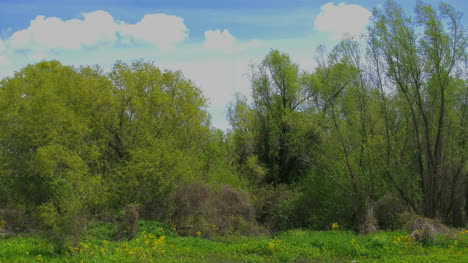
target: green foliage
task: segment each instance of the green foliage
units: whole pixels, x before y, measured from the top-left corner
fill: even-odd
[[[287,54],[272,49],[260,64],[252,66],[251,78],[252,90],[252,104],[243,96],[237,96],[227,112],[232,128],[229,142],[238,171],[256,186],[287,184],[301,197],[290,205],[294,207],[287,212],[276,206],[273,210],[287,218],[290,225],[322,228],[335,218],[340,218],[342,225],[363,231],[375,231],[378,222],[374,212],[376,201],[389,194],[395,194],[405,209],[419,212],[431,217],[441,216],[445,222],[462,226],[466,221],[466,173],[464,169],[466,160],[466,106],[467,102],[466,75],[466,56],[467,36],[461,21],[461,13],[442,3],[438,9],[423,3],[418,3],[414,17],[404,13],[402,8],[389,0],[384,9],[374,11],[366,45],[350,38],[342,40],[328,54],[323,48],[318,50],[318,66],[312,73],[302,72]],[[378,215],[381,226],[391,228],[398,215],[385,211],[385,206],[380,206]],[[290,217],[297,210],[303,213],[295,217]]]
[[[398,147],[387,150],[389,159],[398,160],[395,166],[399,163],[405,163],[416,171],[420,181],[418,186],[423,198],[422,212],[427,216],[434,217],[439,214],[444,215],[449,223],[463,225],[466,215],[463,206],[466,200],[466,188],[457,183],[447,184],[447,182],[460,182],[461,178],[466,178],[466,173],[462,173],[461,169],[466,161],[466,153],[465,138],[460,141],[459,136],[466,138],[466,121],[465,114],[467,85],[459,85],[460,81],[466,83],[466,49],[468,37],[461,21],[461,14],[448,5],[442,3],[437,9],[421,2],[416,6],[416,15],[412,17],[404,13],[402,8],[392,1],[388,1],[383,11],[374,10],[373,22],[370,28],[370,47],[374,52],[375,61],[379,61],[384,68],[388,79],[392,84],[389,88],[397,93],[390,99],[398,100],[398,118],[407,120],[399,125],[406,143],[412,145],[412,154],[401,159]],[[406,193],[406,189],[400,188],[401,193]],[[454,97],[456,93],[465,95]]]
[[[56,61],[45,61],[28,66],[0,82],[0,218],[7,222],[2,231],[12,232],[38,230],[54,243],[52,250],[71,252],[70,260],[98,261],[103,258],[91,256],[91,250],[111,261],[151,261],[164,255],[172,247],[187,242],[198,250],[192,255],[186,251],[175,253],[181,261],[195,258],[200,261],[211,256],[221,260],[228,251],[234,260],[291,262],[305,260],[342,258],[375,261],[396,261],[397,256],[386,258],[385,253],[404,255],[413,260],[444,260],[457,249],[436,246],[452,242],[441,240],[424,219],[424,227],[412,229],[415,239],[383,233],[362,237],[345,232],[331,233],[287,232],[272,240],[266,237],[246,238],[247,245],[242,245],[239,235],[253,235],[295,228],[332,229],[341,228],[372,232],[379,226],[384,229],[399,229],[399,214],[408,211],[443,220],[447,224],[465,226],[468,218],[467,186],[467,114],[468,96],[466,67],[468,38],[459,12],[444,3],[437,8],[418,2],[413,16],[404,13],[402,8],[389,0],[382,9],[374,10],[366,44],[350,38],[342,40],[328,53],[322,47],[317,50],[317,66],[312,73],[303,71],[288,55],[277,50],[270,51],[260,63],[251,67],[251,99],[238,94],[226,111],[231,127],[227,132],[211,128],[206,99],[199,88],[179,71],[162,70],[151,63],[136,61],[130,64],[116,62],[108,74],[98,67],[73,68]],[[83,240],[113,239],[126,240],[121,243],[107,243],[100,253],[100,244],[79,244]],[[222,240],[224,235],[239,238],[238,242],[218,243],[200,239],[204,237]],[[174,229],[193,238],[177,237]],[[148,219],[169,222],[172,228]],[[296,240],[301,240],[312,248],[302,247]],[[169,245],[164,237],[170,237],[173,243]]]
[[[301,193],[295,203],[294,216],[294,221],[300,226],[316,229],[324,230],[329,228],[331,222],[336,222],[341,226],[345,228],[353,228],[352,214],[356,209],[355,204],[349,202],[350,197],[348,193],[341,191],[336,191],[336,184],[328,177],[322,174],[312,173],[298,182],[295,187],[297,192]],[[322,171],[327,172],[324,168]]]
[[[228,137],[222,130],[213,129],[207,146],[204,150],[203,156],[205,165],[204,164],[203,170],[206,180],[209,184],[220,185],[230,185],[237,189],[245,189],[249,187],[249,181],[244,177],[239,176],[235,166],[231,162],[232,158],[228,150]]]
[[[376,201],[374,206],[377,220],[381,229],[387,229],[394,230],[402,228],[401,215],[408,210],[402,201],[393,195],[387,195]]]
[[[466,234],[457,234],[456,238],[450,240],[446,239],[433,245],[423,246],[409,238],[408,232],[379,232],[369,235],[357,235],[349,232],[337,231],[314,231],[294,230],[281,233],[273,237],[262,236],[258,237],[232,237],[221,239],[217,242],[197,237],[181,237],[155,234],[142,231],[133,241],[119,242],[97,239],[68,247],[66,252],[56,255],[52,244],[38,238],[29,238],[19,237],[7,239],[0,239],[0,258],[8,262],[81,262],[221,262],[317,262],[349,262],[353,261],[362,262],[461,262],[467,261],[468,241]],[[146,220],[145,225],[153,225]]]
[[[260,65],[252,67],[251,75],[253,104],[249,106],[245,97],[237,96],[228,111],[228,117],[232,126],[233,148],[237,154],[236,159],[242,173],[256,184],[269,183],[275,184],[282,183],[290,184],[299,177],[305,168],[306,164],[301,158],[304,153],[309,159],[316,143],[315,127],[308,122],[307,116],[299,113],[306,109],[305,104],[311,97],[310,87],[307,86],[308,82],[303,80],[308,76],[299,72],[299,67],[290,60],[289,56],[274,49],[268,54]]]
[[[267,186],[255,189],[252,193],[253,197],[253,204],[255,208],[256,216],[257,221],[274,231],[286,229],[294,227],[296,222],[294,219],[296,218],[295,213],[299,213],[296,209],[297,194],[289,189],[286,185],[273,186],[269,185]]]
[[[171,207],[169,197],[178,183],[203,178],[207,154],[213,154],[214,149],[210,149],[208,119],[205,109],[206,101],[199,90],[179,72],[161,71],[150,63],[136,62],[132,64],[116,63],[110,74],[104,74],[100,68],[75,68],[64,66],[55,60],[28,66],[10,78],[0,81],[0,150],[1,170],[0,205],[7,207],[27,207],[50,237],[75,244],[86,229],[89,220],[97,216],[108,216],[130,202],[142,204],[142,214],[148,217],[157,216],[153,211]],[[223,161],[217,161],[217,166],[223,166]],[[167,215],[171,211],[161,211]]]
[[[111,223],[100,222],[96,222],[89,225],[88,229],[86,231],[83,235],[82,237],[83,241],[87,242],[91,242],[97,240],[101,241],[105,240],[109,241],[114,240],[117,235],[117,228],[115,224]]]
[[[143,233],[149,233],[155,235],[156,237],[165,236],[170,237],[174,237],[178,236],[177,231],[176,233],[175,228],[168,225],[164,223],[158,221],[148,220],[139,220],[139,234]]]

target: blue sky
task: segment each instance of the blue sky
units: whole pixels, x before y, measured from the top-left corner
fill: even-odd
[[[357,36],[364,32],[372,9],[381,7],[384,1],[374,0],[357,1],[267,0],[206,1],[202,0],[82,0],[78,1],[54,0],[0,0],[0,78],[11,75],[25,65],[48,59],[57,59],[68,65],[86,65],[99,64],[108,69],[117,60],[130,61],[134,59],[143,59],[154,62],[161,67],[175,70],[180,69],[202,89],[210,102],[209,108],[214,126],[225,129],[229,126],[225,117],[226,108],[236,91],[249,95],[250,84],[246,75],[249,70],[249,64],[260,62],[269,50],[278,49],[289,54],[296,63],[306,70],[314,70],[314,53],[318,45],[322,44],[330,48],[346,33]],[[466,14],[467,0],[450,0],[445,2]],[[397,0],[410,14],[416,5],[416,0]],[[439,1],[424,1],[435,5]],[[464,16],[463,24],[468,20]]]

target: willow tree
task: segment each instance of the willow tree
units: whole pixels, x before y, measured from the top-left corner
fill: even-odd
[[[448,5],[442,3],[437,10],[428,4],[418,3],[415,18],[408,17],[396,3],[388,1],[383,11],[375,10],[369,31],[371,48],[378,51],[378,55],[382,60],[385,73],[391,82],[388,86],[389,91],[395,90],[403,104],[399,112],[410,121],[411,140],[415,147],[415,155],[413,160],[408,160],[405,165],[412,166],[419,176],[421,190],[423,198],[423,213],[429,217],[442,217],[450,222],[459,224],[464,221],[463,207],[466,199],[466,130],[466,57],[467,37],[461,21],[461,14]]]
[[[141,203],[143,215],[149,217],[170,216],[170,212],[164,205],[177,184],[190,180],[201,179],[204,172],[211,172],[204,168],[209,144],[210,131],[205,99],[198,88],[180,72],[164,71],[149,63],[137,62],[131,64],[117,63],[108,75],[98,68],[75,68],[61,65],[58,61],[47,61],[25,67],[12,77],[2,79],[0,85],[0,206],[11,208],[24,207],[55,236],[79,235],[86,227],[87,219],[117,210],[130,203]]]
[[[306,102],[312,98],[307,80],[307,74],[300,72],[299,67],[291,61],[288,55],[275,50],[267,55],[261,64],[253,67],[251,77],[253,105],[248,105],[245,99],[239,99],[231,108],[229,117],[233,126],[235,135],[240,139],[240,134],[245,134],[241,137],[249,140],[244,142],[243,149],[249,149],[248,153],[244,151],[244,156],[250,156],[249,160],[252,165],[256,163],[260,170],[264,170],[265,175],[264,182],[271,183],[291,183],[301,175],[308,166],[304,161],[303,155],[311,151],[317,140],[314,128],[310,121],[306,121],[307,115],[303,114]],[[238,121],[245,117],[247,121]],[[245,145],[250,142],[250,146]]]
[[[348,199],[353,200],[354,225],[361,232],[373,232],[376,228],[376,222],[374,212],[374,202],[390,191],[388,182],[385,178],[381,164],[384,133],[383,119],[379,112],[378,93],[371,87],[368,73],[368,64],[364,56],[364,49],[359,43],[351,39],[344,39],[328,54],[323,53],[318,66],[312,76],[315,93],[313,106],[316,110],[312,114],[319,115],[318,121],[323,131],[323,143],[320,149],[320,154],[324,157],[322,162],[330,162],[330,168],[322,172],[334,181],[337,188],[348,195]]]
[[[24,207],[37,216],[36,219],[56,237],[62,233],[76,237],[85,227],[87,217],[92,209],[101,207],[107,201],[104,184],[101,174],[97,172],[100,162],[99,136],[101,131],[93,127],[94,123],[98,123],[106,119],[106,112],[100,109],[106,109],[112,100],[111,91],[111,83],[99,73],[99,69],[86,68],[79,70],[62,66],[57,60],[29,66],[16,73],[13,77],[4,79],[0,84],[0,163],[0,176],[2,183],[0,203],[5,207],[11,208]]]

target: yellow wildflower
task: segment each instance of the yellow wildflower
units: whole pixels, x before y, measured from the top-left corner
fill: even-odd
[[[331,225],[331,230],[333,231],[339,229],[340,226],[339,225],[337,222],[333,222]]]
[[[273,249],[274,251],[275,246],[276,245],[272,242],[269,242],[268,245],[268,249],[272,251]]]

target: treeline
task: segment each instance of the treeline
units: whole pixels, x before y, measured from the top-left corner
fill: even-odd
[[[18,214],[9,223],[19,228],[33,225],[53,237],[77,239],[93,221],[118,221],[120,211],[132,203],[138,209],[142,218],[170,222],[190,233],[239,232],[252,233],[298,227],[325,229],[333,222],[366,233],[381,228],[397,228],[397,213],[410,211],[457,226],[466,226],[468,206],[467,120],[468,100],[467,73],[467,33],[461,22],[461,13],[443,3],[437,8],[419,2],[414,17],[406,15],[399,6],[389,0],[383,10],[375,9],[365,42],[348,39],[342,41],[329,52],[319,47],[317,54],[318,67],[312,72],[304,71],[285,54],[275,50],[270,52],[261,63],[252,67],[251,78],[252,89],[251,100],[239,94],[233,101],[227,115],[232,127],[227,133],[212,128],[206,108],[207,102],[198,88],[180,72],[164,71],[147,62],[116,63],[109,74],[98,67],[74,68],[52,61],[30,65],[0,82],[0,205],[5,214]]]

